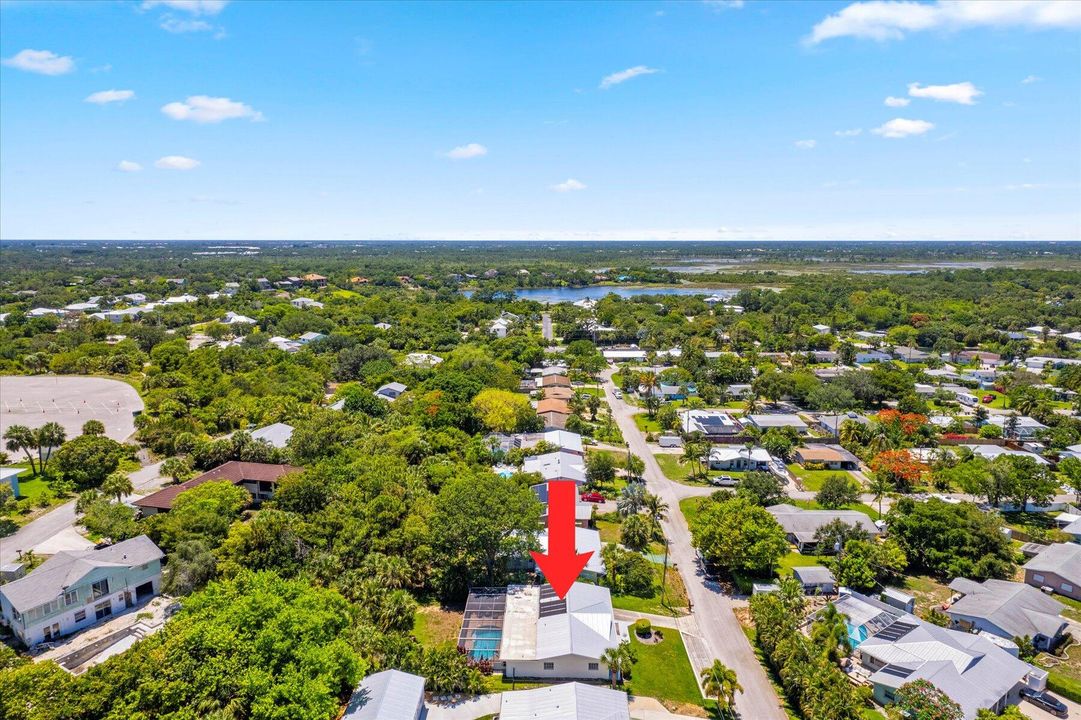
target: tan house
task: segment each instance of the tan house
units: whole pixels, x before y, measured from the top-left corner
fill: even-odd
[[[302,279],[304,283],[312,285],[318,288],[326,287],[328,279],[324,276],[314,273],[310,273],[303,276]]]
[[[536,413],[544,419],[546,429],[561,429],[565,428],[567,419],[571,413],[567,402],[560,399],[555,399],[545,398],[538,402]]]
[[[820,465],[832,470],[857,470],[859,466],[859,461],[857,457],[839,446],[817,445],[804,446],[794,451],[793,456],[797,463],[805,466],[809,463]]]
[[[1055,593],[1077,600],[1081,600],[1081,545],[1074,543],[1056,543],[1041,551],[1023,566],[1025,583],[1040,589],[1047,587]]]

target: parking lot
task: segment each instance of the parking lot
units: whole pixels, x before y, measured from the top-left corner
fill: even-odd
[[[19,424],[35,428],[52,421],[61,423],[70,438],[79,434],[86,420],[97,419],[105,425],[107,436],[118,441],[126,441],[134,432],[134,413],[143,409],[143,402],[134,388],[121,381],[94,377],[21,376],[0,376],[0,435],[12,425]]]

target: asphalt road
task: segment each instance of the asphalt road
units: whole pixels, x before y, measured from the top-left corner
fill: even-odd
[[[74,500],[55,508],[46,514],[32,521],[21,528],[14,534],[5,538],[0,538],[0,564],[17,561],[18,552],[32,549],[73,525],[76,517]],[[132,499],[146,494],[161,487],[169,479],[158,476],[161,463],[156,463],[142,467],[129,475],[136,492],[124,499]]]
[[[733,604],[717,585],[704,579],[693,545],[688,525],[679,508],[682,487],[672,482],[663,473],[632,417],[637,409],[616,398],[611,380],[612,371],[608,370],[603,375],[606,398],[615,420],[632,451],[645,462],[644,476],[648,490],[660,497],[670,506],[668,516],[662,526],[669,543],[670,562],[677,564],[693,606],[692,611],[701,635],[687,644],[696,674],[717,659],[735,671],[744,691],[736,697],[736,709],[740,716],[748,720],[788,720],[763,668],[758,661],[733,611]]]

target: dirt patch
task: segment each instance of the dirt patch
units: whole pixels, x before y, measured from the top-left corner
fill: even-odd
[[[704,708],[698,705],[687,703],[676,702],[667,700],[660,700],[661,704],[670,712],[675,714],[689,716],[704,718],[711,717],[710,713]]]
[[[421,643],[427,646],[436,646],[447,642],[456,643],[463,620],[463,611],[431,605],[419,608],[415,616],[413,633]]]

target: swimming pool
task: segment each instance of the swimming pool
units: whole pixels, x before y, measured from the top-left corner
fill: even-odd
[[[473,632],[473,643],[470,651],[470,655],[473,659],[480,660],[490,660],[494,659],[499,649],[501,638],[501,630],[497,628],[479,628]]]
[[[869,635],[867,628],[865,625],[856,626],[851,623],[846,623],[848,630],[848,634],[852,648],[854,649],[858,647],[862,642],[866,640]]]

